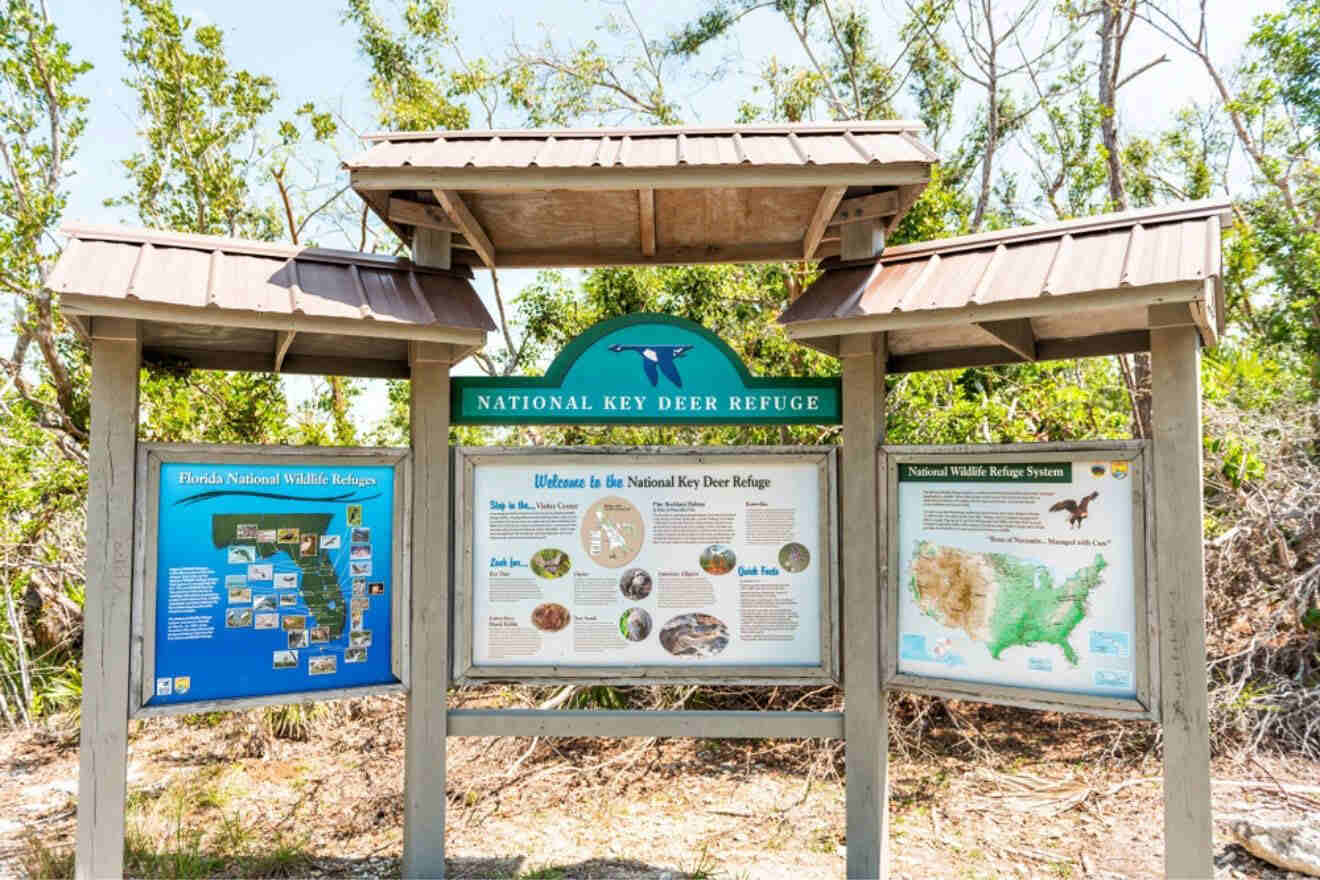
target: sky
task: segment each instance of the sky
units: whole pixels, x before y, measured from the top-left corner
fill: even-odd
[[[274,77],[286,112],[308,100],[336,110],[349,126],[360,131],[374,129],[365,62],[356,49],[354,29],[342,23],[342,5],[335,0],[178,0],[176,8],[199,23],[215,24],[224,31],[231,65]],[[127,190],[118,162],[138,148],[134,94],[122,83],[127,72],[121,54],[122,12],[115,0],[48,0],[50,14],[76,55],[94,64],[82,83],[92,100],[66,218],[99,223],[135,223],[126,209],[105,207],[104,201]],[[514,36],[523,44],[534,43],[548,33],[558,41],[582,43],[593,38],[607,45],[613,37],[601,30],[602,19],[623,9],[609,0],[561,0],[554,2],[452,0],[453,24],[468,57],[502,56]],[[769,11],[750,14],[734,38],[721,43],[707,63],[722,62],[723,72],[716,83],[678,89],[686,123],[725,124],[733,120],[739,100],[748,97],[762,63],[772,55],[791,63],[805,60],[790,32]],[[1130,133],[1152,132],[1165,127],[1173,114],[1192,100],[1213,100],[1213,93],[1198,60],[1167,45],[1147,29],[1136,28],[1130,40],[1125,67],[1134,67],[1168,52],[1170,60],[1122,91],[1120,115]],[[1225,64],[1237,56],[1255,15],[1282,5],[1271,0],[1211,2],[1214,55]],[[712,0],[668,0],[664,3],[636,2],[632,12],[647,35],[659,39],[710,7]],[[872,0],[870,7],[877,34],[896,34],[906,6],[901,2]],[[362,426],[369,427],[385,413],[383,382],[372,381],[360,405]],[[529,272],[508,272],[501,275],[506,295],[532,280]],[[295,402],[311,392],[311,380],[290,377],[287,389]],[[345,177],[327,154],[321,168],[326,178]],[[490,305],[490,285],[482,272],[476,285]],[[1196,0],[1168,0],[1192,15]],[[909,117],[916,115],[910,102],[901,102],[900,112]],[[996,6],[1007,9],[1017,4],[1000,0]],[[327,246],[346,246],[343,241],[322,241]],[[473,372],[469,361],[455,372]]]

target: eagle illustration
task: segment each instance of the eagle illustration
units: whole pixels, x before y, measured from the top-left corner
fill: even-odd
[[[641,356],[644,373],[654,388],[658,383],[658,377],[661,373],[677,387],[682,388],[682,382],[674,361],[693,348],[693,345],[630,345],[614,344],[609,347],[610,352],[635,351]]]
[[[1090,502],[1098,498],[1098,492],[1094,491],[1082,498],[1080,502],[1068,499],[1057,502],[1049,508],[1050,512],[1066,511],[1070,514],[1068,522],[1071,527],[1080,528],[1084,519],[1088,518],[1088,507]]]

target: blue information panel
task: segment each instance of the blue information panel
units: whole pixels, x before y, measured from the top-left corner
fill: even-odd
[[[167,461],[160,464],[155,579],[154,659],[148,670],[152,687],[147,706],[263,696],[392,683],[392,632],[395,470],[391,465],[308,466],[293,464],[219,464]]]

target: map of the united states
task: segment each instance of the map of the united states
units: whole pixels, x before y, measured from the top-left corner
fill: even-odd
[[[1102,573],[1109,565],[1099,553],[1092,563],[1071,574],[1057,586],[1052,572],[1045,565],[1004,553],[973,552],[919,540],[910,568],[910,585],[919,609],[943,626],[960,631],[985,646],[995,660],[1010,646],[1057,645],[1071,665],[1078,664],[1078,653],[1069,641],[1070,634],[1088,614],[1088,596],[1102,585]]]

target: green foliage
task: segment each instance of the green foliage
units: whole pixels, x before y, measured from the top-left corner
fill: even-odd
[[[1237,91],[1226,104],[1238,137],[1255,169],[1255,191],[1243,201],[1243,212],[1250,225],[1250,237],[1243,240],[1259,249],[1259,262],[1269,273],[1273,295],[1268,301],[1237,300],[1244,308],[1250,307],[1250,320],[1268,341],[1285,345],[1304,355],[1312,374],[1312,397],[1320,396],[1320,226],[1315,219],[1320,216],[1320,92],[1314,73],[1320,46],[1320,3],[1315,0],[1290,0],[1285,11],[1257,17],[1246,55],[1236,71]]]
[[[278,94],[272,77],[232,69],[225,54],[222,30],[210,24],[192,28],[192,20],[177,13],[171,0],[129,0],[124,7],[124,56],[132,73],[125,81],[137,94],[143,149],[123,161],[123,169],[135,189],[108,204],[131,206],[146,225],[191,232],[271,239],[277,236],[280,223],[273,209],[254,207],[251,201],[253,164],[244,155],[259,139],[260,127],[274,108]]]
[[[278,377],[268,373],[227,373],[197,370],[177,373],[162,369],[145,369],[142,374],[140,386],[140,438],[150,441],[213,443],[281,443],[289,439],[287,402]]]
[[[1128,437],[1128,411],[1125,392],[1112,359],[1092,359],[1073,362],[1053,362],[902,375],[890,380],[888,441],[924,444],[960,443],[1053,442],[1088,439],[1115,439]]]
[[[63,187],[65,163],[73,158],[86,123],[87,98],[75,91],[75,82],[92,67],[90,63],[74,59],[69,43],[62,41],[41,8],[26,0],[9,0],[0,11],[0,145],[9,174],[0,180],[0,283],[12,293],[23,293],[42,280],[50,251],[43,237],[59,220],[68,196]]]
[[[1221,473],[1234,489],[1240,489],[1248,482],[1265,476],[1265,465],[1254,448],[1250,438],[1231,434],[1203,438],[1206,451],[1220,458],[1223,462]]]
[[[462,104],[452,101],[454,90],[449,71],[442,60],[441,48],[450,45],[449,10],[447,0],[410,0],[403,7],[405,31],[402,36],[395,34],[377,11],[371,0],[349,0],[343,20],[358,27],[358,49],[367,59],[371,68],[370,87],[379,111],[378,120],[383,127],[394,130],[463,129],[469,125],[469,112]]]
[[[769,93],[765,103],[743,102],[738,115],[741,121],[768,119],[803,121],[815,119],[885,119],[894,117],[894,98],[903,85],[897,66],[879,47],[869,12],[864,4],[832,6],[809,0],[784,0],[768,5],[804,49],[806,64],[787,63],[772,56],[762,68],[762,85],[756,91]],[[671,35],[664,48],[673,56],[690,61],[708,46],[728,37],[744,17],[768,6],[755,0],[713,0],[705,11]],[[925,4],[921,7],[929,16],[935,4]]]
[[[23,837],[23,848],[19,857],[25,876],[34,880],[72,880],[74,873],[75,852],[73,846],[53,847],[48,845],[43,835],[29,830]]]

